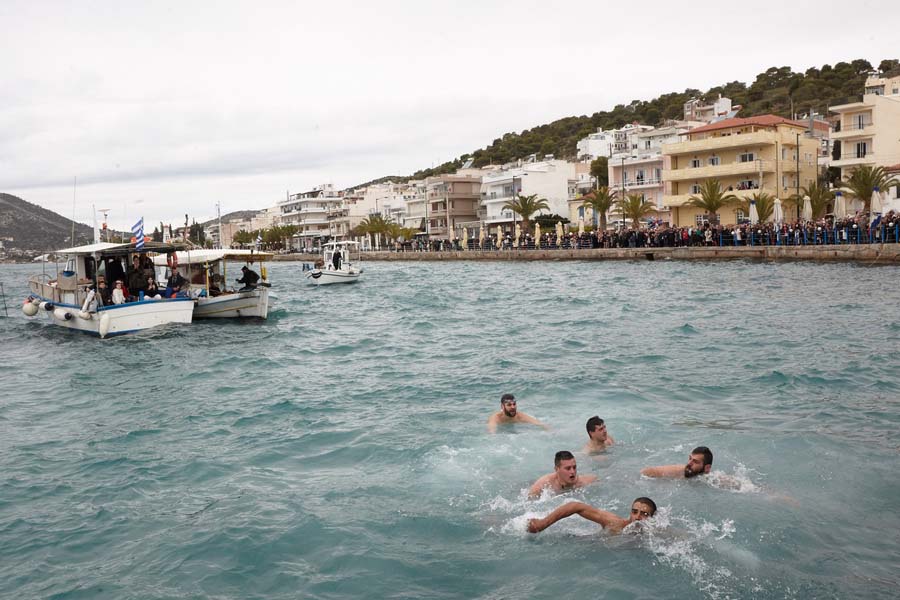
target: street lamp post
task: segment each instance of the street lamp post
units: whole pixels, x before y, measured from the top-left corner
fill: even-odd
[[[621,158],[621,194],[620,202],[622,209],[622,218],[621,229],[625,229],[625,206],[624,202],[625,198],[625,158],[623,155]]]

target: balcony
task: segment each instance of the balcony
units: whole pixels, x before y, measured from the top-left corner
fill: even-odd
[[[855,121],[849,123],[843,124],[840,130],[835,130],[832,134],[832,139],[836,140],[840,139],[841,140],[862,136],[872,137],[875,133],[875,127],[873,121],[866,121],[861,124]]]
[[[509,202],[515,199],[515,196],[509,195],[501,196],[486,198],[488,197],[482,198],[482,202],[483,205],[492,204],[504,203]]]
[[[853,149],[849,151],[843,151],[840,159],[831,161],[830,166],[835,167],[846,167],[872,164],[876,164],[880,161],[873,152],[862,153]]]
[[[681,194],[679,195],[664,195],[662,201],[663,205],[670,207],[678,207],[686,205],[690,198],[700,194]],[[774,196],[773,190],[767,186],[762,189],[740,190],[725,191],[724,194],[732,194],[741,199],[747,199],[758,193],[764,192]],[[787,196],[783,193],[782,200]]]
[[[662,151],[664,155],[694,154],[729,148],[747,148],[762,145],[773,145],[777,141],[784,143],[788,142],[795,143],[794,139],[787,140],[787,136],[781,136],[773,131],[756,131],[758,132],[715,137],[711,137],[704,139],[662,145]]]
[[[641,179],[637,179],[632,181],[626,181],[624,185],[626,190],[637,189],[644,189],[661,186],[663,183],[663,179],[653,178],[645,178]],[[616,189],[621,190],[622,182],[621,181],[610,185],[610,188],[614,190]]]
[[[756,174],[761,171],[775,173],[775,161],[758,159],[750,162],[739,162],[702,167],[677,169],[663,172],[663,181],[699,180],[713,178],[719,178],[736,175]]]

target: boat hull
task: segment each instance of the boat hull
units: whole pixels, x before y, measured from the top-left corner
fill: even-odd
[[[326,285],[342,283],[355,283],[360,277],[361,271],[357,269],[348,270],[328,270],[314,269],[308,273],[307,277],[316,285]]]
[[[262,286],[255,290],[230,294],[224,294],[219,296],[198,298],[194,310],[193,318],[267,318],[269,303],[269,288]]]
[[[194,306],[189,298],[158,301],[148,300],[117,305],[101,307],[95,313],[83,313],[80,306],[62,303],[49,303],[49,311],[47,301],[42,299],[39,305],[54,325],[87,333],[104,338],[132,333],[171,323],[188,324],[192,322]]]

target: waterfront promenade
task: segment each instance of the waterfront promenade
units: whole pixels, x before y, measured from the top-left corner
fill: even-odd
[[[396,261],[557,261],[580,260],[710,260],[753,259],[771,261],[783,260],[837,262],[857,262],[865,264],[900,264],[900,243],[826,246],[712,246],[621,248],[571,249],[456,250],[442,251],[375,251],[362,253],[363,260]],[[317,254],[282,254],[275,257],[276,261],[314,261],[321,256]]]

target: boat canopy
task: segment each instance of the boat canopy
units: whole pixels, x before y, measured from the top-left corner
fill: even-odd
[[[53,254],[60,255],[90,255],[101,254],[105,256],[122,256],[137,253],[146,253],[150,252],[161,253],[173,252],[185,246],[182,244],[178,244],[155,242],[145,242],[141,249],[137,249],[135,243],[114,243],[102,242],[54,251]]]
[[[198,250],[183,250],[176,253],[179,265],[201,264],[223,260],[229,261],[254,262],[262,262],[273,259],[274,254],[246,249],[200,249]],[[154,265],[159,266],[167,266],[167,256],[158,256],[154,258]]]

